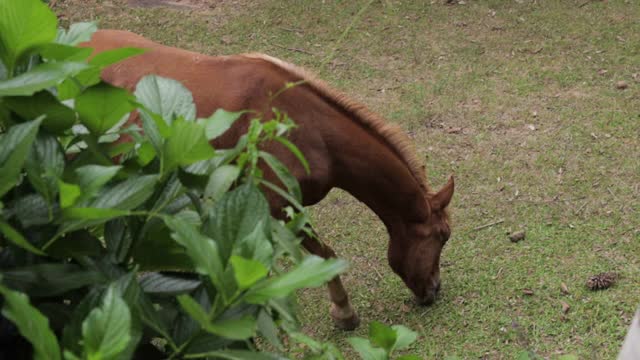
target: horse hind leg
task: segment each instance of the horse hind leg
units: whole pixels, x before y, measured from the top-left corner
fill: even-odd
[[[360,322],[359,318],[350,303],[348,295],[342,284],[339,276],[337,276],[328,283],[329,296],[332,303],[330,313],[335,326],[343,330],[353,330],[357,328]],[[337,257],[334,250],[327,245],[323,243],[315,237],[306,236],[303,240],[302,245],[311,253],[326,259]]]

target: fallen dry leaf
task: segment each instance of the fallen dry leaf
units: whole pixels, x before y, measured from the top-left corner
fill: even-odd
[[[570,305],[567,303],[563,301],[561,301],[562,309],[563,314],[567,314],[568,313],[570,309]]]
[[[526,232],[523,229],[522,231],[518,231],[510,234],[509,237],[510,241],[515,243],[521,241],[525,239]]]
[[[457,134],[462,133],[462,129],[463,130],[461,127],[452,127],[447,129],[446,128],[446,133],[451,134]]]
[[[523,294],[526,295],[530,296],[534,295],[534,291],[530,289],[523,289]]]
[[[616,83],[616,88],[620,90],[623,90],[628,88],[628,84],[624,81],[621,80]]]
[[[561,290],[563,294],[567,295],[571,294],[570,293],[566,284],[565,283],[561,283]]]

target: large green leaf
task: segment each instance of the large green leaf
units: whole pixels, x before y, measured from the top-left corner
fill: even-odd
[[[214,205],[210,212],[208,217],[203,225],[203,233],[216,240],[219,248],[222,261],[226,264],[230,256],[235,245],[248,236],[257,228],[259,224],[268,225],[270,217],[269,205],[264,196],[254,185],[244,185],[226,194],[218,201]],[[262,228],[268,232],[266,226]]]
[[[148,50],[145,49],[126,47],[104,51],[94,56],[89,62],[89,64],[102,68],[113,64],[121,61],[130,57],[142,54]]]
[[[302,203],[302,194],[300,186],[297,180],[283,163],[274,156],[266,152],[260,151],[260,157],[273,171],[281,182],[285,185],[287,189],[295,198],[298,202]]]
[[[70,62],[58,62],[56,63],[48,63],[40,64],[27,72],[5,81],[0,82],[0,97],[5,96],[29,96],[39,91],[58,84],[67,78],[78,73],[90,66],[86,63]]]
[[[0,285],[0,292],[4,298],[4,305],[1,313],[9,320],[15,324],[20,332],[33,346],[34,352],[33,359],[38,360],[55,360],[60,359],[61,354],[59,345],[55,335],[49,327],[49,322],[47,318],[34,307],[30,305],[27,296],[24,294],[10,290]]]
[[[205,135],[204,128],[200,125],[194,122],[177,119],[172,124],[171,134],[164,144],[162,152],[163,172],[171,172],[178,166],[183,166],[192,164],[199,161],[208,159],[214,156],[214,150],[208,142]]]
[[[4,0],[0,2],[0,30],[0,57],[5,64],[9,69],[13,69],[18,60],[25,51],[37,45],[50,42],[56,37],[56,29],[57,19],[55,14],[41,0],[22,0],[18,1]]]
[[[68,129],[75,123],[77,116],[74,110],[60,103],[50,92],[44,90],[38,92],[31,96],[22,96],[8,97],[3,99],[7,107],[25,119],[32,119],[42,115],[47,115],[43,121],[42,126],[49,131],[54,133],[59,134]]]
[[[179,295],[178,300],[182,308],[206,331],[229,339],[242,340],[249,338],[255,333],[256,325],[256,320],[250,316],[246,316],[236,319],[231,319],[219,320],[215,322],[211,322],[208,312],[199,305],[194,299],[187,295]]]
[[[273,257],[273,247],[267,235],[268,234],[263,223],[258,223],[252,232],[242,239],[237,242],[232,252],[233,255],[239,255],[247,259],[252,259],[262,264],[265,268],[270,269]]]
[[[102,188],[106,184],[115,176],[122,167],[118,166],[85,165],[87,166],[80,167],[75,170],[78,184],[82,190],[82,200],[91,200]]]
[[[391,328],[396,332],[397,338],[394,345],[392,350],[401,350],[406,348],[414,342],[418,338],[418,334],[410,329],[402,325],[395,325]]]
[[[101,52],[89,60],[89,67],[75,75],[73,79],[64,80],[58,87],[58,99],[63,100],[74,98],[80,94],[84,88],[100,83],[100,76],[101,72],[105,67],[127,58],[145,52],[141,49],[129,48],[119,48]],[[84,48],[91,53],[92,48]]]
[[[96,136],[103,134],[120,122],[124,116],[133,110],[133,106],[130,102],[131,96],[125,89],[119,88],[105,83],[101,83],[89,88],[76,98],[76,109],[80,116],[81,122]]]
[[[41,133],[37,137],[29,154],[26,160],[25,165],[27,176],[30,182],[39,193],[51,204],[56,195],[58,190],[57,180],[62,176],[64,169],[65,162],[64,155],[56,137],[48,134]]]
[[[112,286],[107,291],[104,297],[101,307],[93,309],[85,320],[82,325],[82,332],[85,352],[89,359],[96,359],[104,360],[117,359],[122,352],[126,350],[128,344],[131,338],[131,313],[124,300],[120,297]]]
[[[347,266],[346,260],[338,259],[332,259],[324,260],[318,256],[311,255],[306,258],[292,270],[287,273],[273,277],[256,285],[249,290],[245,297],[246,301],[250,303],[261,304],[272,298],[278,298],[287,296],[294,291],[298,289],[310,287],[316,287],[324,284],[342,272],[346,270]]]
[[[25,228],[36,225],[42,225],[49,224],[59,213],[59,209],[54,203],[52,207],[43,196],[37,193],[32,193],[20,198],[11,204],[11,210],[16,218],[20,223],[23,228]]]
[[[79,43],[88,41],[92,38],[93,33],[97,31],[97,26],[95,22],[80,22],[71,24],[67,32],[63,29],[58,29],[57,35],[55,41],[56,43],[74,46],[79,44]]]
[[[195,120],[196,110],[191,93],[182,84],[175,80],[153,75],[149,75],[142,78],[136,86],[135,95],[139,103],[152,112],[158,114],[170,124],[178,116],[191,121]]]
[[[193,262],[196,271],[203,275],[209,276],[213,283],[220,291],[224,291],[223,286],[224,267],[220,258],[217,243],[203,235],[191,224],[182,219],[175,217],[165,217],[164,220],[167,225],[173,232],[172,236],[176,242],[185,247],[187,254]]]
[[[346,339],[352,347],[353,347],[363,360],[387,360],[386,352],[382,349],[373,347],[369,341],[362,338],[353,337]]]
[[[133,209],[143,204],[153,193],[158,179],[157,175],[144,175],[146,176],[133,177],[121,182],[101,193],[95,200],[90,203],[90,207],[110,209],[129,210]]]
[[[4,282],[13,288],[17,289],[28,294],[33,297],[49,297],[59,295],[71,290],[76,289],[92,284],[99,284],[105,281],[102,275],[93,270],[89,270],[73,264],[57,263],[44,263],[39,264],[15,268],[9,270],[3,271]]]
[[[205,124],[206,133],[207,139],[211,140],[218,137],[224,133],[233,125],[235,121],[239,119],[245,112],[229,112],[222,109],[218,109],[209,118],[199,119],[199,121]]]
[[[241,173],[241,169],[234,165],[222,165],[214,170],[209,179],[204,191],[204,196],[214,201],[216,201],[222,197],[231,187]]]
[[[249,288],[258,281],[267,276],[268,270],[263,264],[257,261],[233,255],[230,259],[230,262],[233,267],[236,281],[240,290],[244,290]]]
[[[373,321],[370,325],[369,330],[369,337],[373,345],[380,347],[384,349],[388,352],[391,352],[395,344],[397,339],[397,335],[395,331],[390,327],[383,324],[377,321]]]
[[[139,278],[140,284],[145,293],[153,295],[166,296],[174,296],[191,292],[203,283],[200,280],[183,276],[178,273],[172,274],[153,272],[149,273],[146,273]]]
[[[64,209],[74,205],[79,197],[81,196],[81,190],[79,186],[74,184],[67,183],[61,180],[58,181],[59,191],[59,199],[60,199],[59,203],[61,208]]]
[[[0,139],[0,197],[10,190],[18,181],[23,165],[35,139],[37,132],[43,118],[40,118],[35,120],[11,127],[7,133],[3,135]]]
[[[49,43],[37,47],[37,50],[44,59],[58,61],[69,61],[80,62],[85,61],[92,53],[92,48],[80,48],[73,46],[54,43]]]
[[[42,255],[46,255],[42,251],[35,247],[24,238],[24,236],[17,231],[10,225],[4,221],[0,219],[0,233],[1,233],[14,244],[35,254]]]

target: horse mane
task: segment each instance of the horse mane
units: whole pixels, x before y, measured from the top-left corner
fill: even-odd
[[[254,59],[261,59],[277,66],[295,76],[303,80],[306,85],[323,98],[338,106],[342,110],[351,115],[363,127],[379,136],[404,163],[425,194],[430,194],[426,179],[425,167],[417,157],[414,145],[399,126],[387,123],[382,117],[369,110],[366,106],[350,98],[345,94],[330,87],[327,83],[320,79],[314,74],[303,68],[268,55],[259,53],[248,53],[241,56]]]

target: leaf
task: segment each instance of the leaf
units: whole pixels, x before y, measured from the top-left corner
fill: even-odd
[[[132,177],[102,192],[90,205],[91,207],[108,209],[129,210],[134,209],[143,204],[153,193],[158,180],[157,175],[143,175],[145,176]]]
[[[203,225],[203,233],[217,241],[220,253],[220,258],[225,265],[230,256],[235,245],[252,233],[259,224],[269,224],[270,214],[269,204],[259,190],[254,185],[244,185],[226,194],[218,201],[214,205],[210,211],[208,217]]]
[[[245,316],[238,319],[231,319],[219,320],[211,324],[204,329],[209,332],[229,339],[240,340],[244,340],[253,336],[255,332],[257,325],[256,319],[250,316]]]
[[[274,219],[271,224],[272,237],[275,242],[286,252],[292,257],[295,262],[300,262],[302,259],[302,253],[300,249],[300,245],[301,239],[297,238],[294,233],[278,221]]]
[[[51,42],[56,35],[56,29],[57,19],[55,14],[49,9],[47,5],[37,0],[6,1],[0,1],[0,40],[0,57],[11,73],[20,57],[29,49],[37,45]]]
[[[370,325],[369,330],[369,338],[372,344],[376,346],[385,349],[389,353],[391,352],[395,344],[397,338],[397,334],[392,328],[381,323],[377,321],[373,321]]]
[[[23,165],[35,139],[42,117],[35,120],[13,126],[0,139],[0,197],[4,196],[18,181]]]
[[[79,186],[74,184],[69,184],[59,180],[58,183],[59,187],[60,201],[60,207],[64,209],[74,205],[76,201],[81,195],[81,191]]]
[[[131,213],[127,210],[123,210],[107,208],[92,208],[74,207],[72,208],[68,208],[64,210],[64,216],[69,219],[86,220],[99,220],[106,221],[113,218],[127,216]],[[79,224],[73,224],[76,226],[70,226],[65,231],[71,231],[72,229],[81,228],[85,223],[81,223]]]
[[[260,263],[268,269],[271,265],[273,258],[273,248],[262,223],[258,223],[254,229],[254,231],[236,243],[232,254],[241,256],[247,259],[252,259]]]
[[[97,31],[97,24],[94,22],[80,22],[71,24],[68,31],[61,29],[58,30],[55,40],[56,43],[69,45],[74,46],[80,44],[78,43],[89,41],[94,33]]]
[[[57,181],[63,174],[65,163],[64,155],[56,137],[42,133],[37,136],[32,148],[25,162],[25,167],[28,179],[35,189],[46,199],[48,203],[52,202],[58,192],[58,185]]]
[[[238,319],[231,319],[219,320],[215,322],[211,322],[209,314],[194,299],[187,295],[179,295],[177,298],[181,306],[189,315],[193,319],[206,331],[229,339],[242,340],[249,338],[255,333],[256,324],[256,320],[248,315]]]
[[[200,280],[183,276],[178,273],[172,274],[153,272],[149,273],[145,273],[139,278],[140,284],[145,293],[152,295],[163,296],[174,296],[188,293],[194,290],[203,283]]]
[[[81,122],[96,136],[103,134],[120,122],[123,117],[134,109],[129,100],[132,96],[124,89],[115,87],[105,83],[101,83],[87,89],[76,98],[76,109],[80,116]]]
[[[219,199],[230,189],[232,185],[237,179],[241,172],[237,166],[233,165],[222,165],[214,170],[209,179],[204,191],[204,197],[209,198],[215,202]]]
[[[75,171],[78,183],[82,190],[84,200],[89,200],[95,196],[102,188],[106,184],[119,172],[122,166],[112,166],[90,165],[86,165],[76,169]]]
[[[108,288],[103,300],[101,307],[93,309],[85,320],[82,325],[82,332],[85,351],[89,359],[100,359],[104,360],[117,359],[119,354],[125,350],[131,338],[131,314],[129,309],[124,301],[116,292],[113,286]]]
[[[287,273],[271,278],[252,287],[245,296],[245,300],[250,303],[259,304],[263,303],[271,298],[280,298],[288,295],[295,290],[307,287],[316,287],[324,284],[342,272],[347,269],[347,262],[341,259],[331,259],[325,260],[312,254],[306,258],[292,270]]]
[[[7,97],[3,99],[7,107],[24,119],[33,119],[41,115],[46,115],[41,125],[49,131],[54,133],[59,134],[70,128],[75,123],[77,115],[74,110],[62,104],[48,91],[42,90],[31,96],[23,96]]]
[[[33,265],[18,267],[8,270],[3,270],[3,281],[11,287],[26,293],[33,297],[50,297],[60,295],[72,290],[77,289],[93,284],[102,284],[105,280],[101,274],[94,270],[87,269],[74,264],[58,263],[43,263]]]
[[[223,284],[224,267],[221,261],[217,244],[212,240],[203,235],[192,225],[183,220],[176,217],[165,217],[164,220],[168,227],[173,231],[172,237],[176,242],[185,247],[187,254],[193,262],[196,272],[210,277],[213,283],[219,291],[224,291],[222,284]]]
[[[396,331],[397,338],[393,350],[402,350],[410,346],[417,339],[418,335],[417,333],[406,327],[401,325],[395,325],[391,328]]]
[[[166,173],[173,171],[177,166],[185,166],[199,161],[208,159],[214,156],[214,150],[206,139],[203,127],[195,122],[190,122],[179,119],[173,122],[171,136],[165,141],[162,156],[163,171]]]
[[[347,339],[347,340],[352,347],[353,347],[363,360],[387,360],[387,356],[384,350],[379,348],[374,348],[368,340],[361,338],[355,337],[351,337]]]
[[[112,49],[100,52],[100,53],[95,55],[89,62],[90,65],[95,66],[101,68],[114,64],[128,58],[145,53],[148,50],[146,49],[127,47],[121,47],[123,48]]]
[[[36,51],[39,52],[44,59],[58,61],[66,61],[83,62],[90,56],[93,50],[90,48],[83,48],[55,43],[48,43],[37,47]]]
[[[276,136],[274,139],[279,142],[283,145],[296,156],[296,158],[300,161],[304,168],[307,174],[310,174],[310,168],[308,163],[306,159],[302,153],[295,144],[292,143],[288,140],[280,136]]]
[[[7,223],[0,219],[0,232],[9,240],[14,244],[37,255],[47,255],[35,247],[24,238],[24,236],[17,231]]]
[[[399,357],[398,356],[397,360],[422,360],[422,358],[418,356],[414,355],[404,355]]]
[[[287,189],[295,198],[298,202],[302,203],[302,194],[300,186],[296,178],[295,178],[284,164],[271,154],[261,151],[260,151],[259,155],[267,164],[274,172],[280,181],[284,184]]]
[[[20,332],[33,346],[34,352],[33,359],[38,360],[55,360],[60,359],[61,350],[55,335],[49,327],[49,322],[47,318],[34,307],[30,305],[27,296],[24,294],[10,290],[0,285],[0,292],[4,298],[4,303],[2,311],[3,316],[15,324]]]
[[[229,112],[222,109],[218,109],[208,118],[200,119],[197,121],[205,124],[206,134],[207,139],[210,140],[214,139],[220,136],[228,130],[234,123],[237,120],[245,113],[245,111],[235,112]]]
[[[181,84],[178,81],[154,75],[149,75],[142,78],[136,86],[135,95],[138,101],[148,110],[159,115],[170,125],[175,117],[182,117],[187,120],[193,121],[195,118],[196,110],[191,93]]]
[[[46,63],[38,65],[29,71],[8,80],[0,82],[0,96],[29,96],[39,91],[58,84],[67,78],[76,74],[90,66],[85,63],[73,62],[57,62],[55,63]]]
[[[268,270],[263,264],[257,261],[234,255],[230,257],[230,262],[233,267],[236,281],[240,290],[244,290],[249,288],[258,281],[267,276]]]
[[[19,199],[12,203],[11,209],[22,227],[25,228],[36,225],[43,225],[48,224],[52,221],[54,217],[58,215],[59,210],[57,206],[49,207],[49,205],[42,195],[36,193],[32,193]]]
[[[278,326],[268,311],[263,309],[259,313],[257,321],[258,331],[270,344],[280,351],[284,349],[279,337],[279,331]]]
[[[131,232],[124,219],[114,219],[114,220],[107,222],[104,229],[104,238],[107,250],[112,257],[112,261],[119,264],[125,261],[130,250],[133,240]]]

